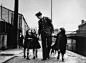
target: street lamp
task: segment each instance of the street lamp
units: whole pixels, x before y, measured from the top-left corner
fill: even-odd
[[[51,21],[52,19],[52,0],[51,1]]]
[[[18,45],[18,35],[17,37],[18,33],[17,31],[18,21],[18,0],[15,0],[14,9],[14,26],[15,28],[13,32],[14,34],[13,33],[14,37],[14,43],[15,41],[14,46],[15,47],[19,46]]]

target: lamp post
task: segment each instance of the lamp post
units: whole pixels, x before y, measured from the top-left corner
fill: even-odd
[[[52,20],[52,0],[51,1],[51,22]]]
[[[18,22],[18,0],[15,0],[14,9],[14,29],[13,34],[14,32],[13,36],[14,34],[14,42],[13,46],[16,47],[17,47],[18,43],[18,35],[17,37],[18,33],[17,31],[19,30],[17,30]]]

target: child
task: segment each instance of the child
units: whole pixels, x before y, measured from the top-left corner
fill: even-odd
[[[27,47],[27,59],[30,60],[28,56],[29,54],[30,44],[32,40],[31,30],[27,30],[26,33],[24,45],[24,59],[25,57],[25,53]]]
[[[33,40],[31,44],[31,48],[33,49],[33,59],[37,58],[37,49],[40,48],[40,45],[38,41],[39,39],[37,36],[36,32],[33,28],[32,32],[32,36]]]

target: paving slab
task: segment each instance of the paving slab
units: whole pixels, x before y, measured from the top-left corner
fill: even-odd
[[[3,63],[7,61],[12,58],[21,53],[23,53],[23,49],[12,49],[8,50],[2,51],[0,53],[0,63]]]

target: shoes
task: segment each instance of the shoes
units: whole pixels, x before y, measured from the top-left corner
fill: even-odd
[[[62,61],[63,62],[65,62],[63,58]]]
[[[33,59],[37,58],[35,57],[34,55]]]
[[[26,57],[25,55],[24,58]]]
[[[48,59],[41,59],[43,61]]]
[[[56,58],[59,60],[59,57]]]
[[[27,60],[30,60],[28,57]]]
[[[50,57],[47,57],[47,59],[50,59]]]

